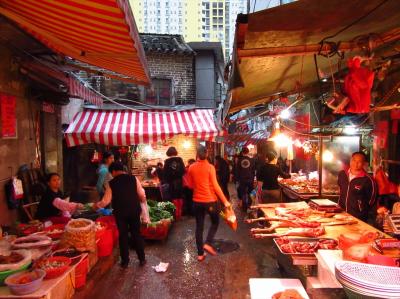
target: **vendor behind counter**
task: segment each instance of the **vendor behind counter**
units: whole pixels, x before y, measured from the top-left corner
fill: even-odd
[[[47,186],[46,190],[39,203],[36,215],[36,218],[43,221],[49,220],[55,223],[64,223],[68,222],[74,212],[78,209],[82,209],[83,205],[80,203],[69,202],[67,197],[66,199],[60,189],[61,184],[61,180],[60,176],[56,173],[51,173],[46,177]]]
[[[352,154],[350,162],[350,167],[348,171],[342,170],[338,176],[338,183],[340,190],[339,204],[346,212],[363,221],[366,222],[370,216],[374,218],[376,214],[376,202],[377,188],[374,180],[364,169],[364,167],[367,162],[366,155],[362,152],[356,152]]]

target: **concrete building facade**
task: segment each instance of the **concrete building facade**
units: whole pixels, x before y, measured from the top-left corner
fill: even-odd
[[[200,41],[215,42],[220,41],[224,50],[225,59],[228,59],[232,48],[234,37],[236,18],[237,14],[247,12],[247,0],[210,0],[206,1],[202,0],[130,0],[131,7],[135,15],[138,28],[140,32],[166,34],[177,34],[182,35],[187,42],[196,42]]]

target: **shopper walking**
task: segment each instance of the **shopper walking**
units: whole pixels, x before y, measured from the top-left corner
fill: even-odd
[[[169,158],[165,159],[163,175],[164,173],[164,180],[168,185],[168,192],[170,199],[176,207],[176,213],[175,215],[177,220],[181,217],[182,213],[183,205],[183,176],[185,173],[185,166],[182,158],[178,157],[178,153],[175,147],[171,147],[167,150],[166,154]]]
[[[145,192],[136,176],[129,175],[125,172],[123,164],[118,162],[114,162],[110,165],[109,170],[113,178],[110,182],[101,201],[94,205],[94,209],[103,208],[112,202],[113,210],[119,232],[119,242],[121,262],[120,264],[122,268],[127,268],[129,263],[129,232],[131,235],[131,239],[135,248],[141,267],[146,263],[144,248],[144,241],[140,233],[140,228],[141,202],[146,202]]]
[[[217,181],[215,167],[207,161],[207,149],[203,146],[199,146],[197,150],[197,161],[189,167],[188,174],[188,184],[193,190],[194,211],[196,219],[196,242],[198,254],[198,261],[203,261],[205,258],[204,250],[213,255],[217,255],[216,251],[213,246],[213,241],[219,225],[219,214],[218,197],[226,208],[231,206],[221,189]],[[209,214],[211,221],[211,225],[209,229],[205,243],[203,243],[203,235],[205,215]]]
[[[239,184],[238,191],[238,196],[241,201],[243,210],[246,211],[251,204],[250,194],[254,187],[255,169],[255,165],[254,160],[250,157],[248,148],[244,147],[241,154],[238,159],[235,169],[235,177]]]

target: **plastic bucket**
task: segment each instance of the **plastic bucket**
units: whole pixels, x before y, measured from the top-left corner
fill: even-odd
[[[100,231],[98,236],[99,240],[97,244],[98,252],[98,257],[104,257],[109,256],[112,254],[114,242],[113,239],[113,234],[112,229],[108,228],[104,229],[105,230]]]
[[[100,217],[95,221],[103,224],[107,224],[109,228],[113,229],[112,230],[114,244],[117,244],[118,242],[119,233],[114,216],[104,216]]]
[[[81,259],[81,260],[77,265],[75,269],[75,288],[80,288],[84,286],[85,286],[86,282],[87,275],[89,267],[89,261],[87,255],[85,258]]]

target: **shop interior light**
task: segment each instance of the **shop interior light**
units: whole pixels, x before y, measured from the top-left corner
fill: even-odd
[[[281,147],[288,147],[290,145],[291,141],[289,137],[282,133],[281,133],[277,135],[273,139],[274,143],[275,141],[276,146]]]
[[[351,125],[352,126],[345,126],[345,127],[343,131],[344,134],[348,135],[352,135],[356,134],[358,130],[357,129],[355,126]]]
[[[279,117],[280,115],[280,118],[284,119],[288,119],[291,115],[290,111],[288,110],[290,109],[285,109],[281,111]]]
[[[250,144],[247,146],[249,150],[255,149],[253,148],[256,147],[252,144]]]
[[[328,162],[329,163],[333,161],[334,157],[333,153],[331,151],[327,150],[326,149],[323,153],[322,158],[324,162]]]
[[[153,148],[149,145],[146,145],[144,149],[145,153],[147,154],[151,154],[153,152]]]
[[[183,148],[185,149],[189,149],[191,146],[191,142],[187,140],[186,139],[183,143]]]

